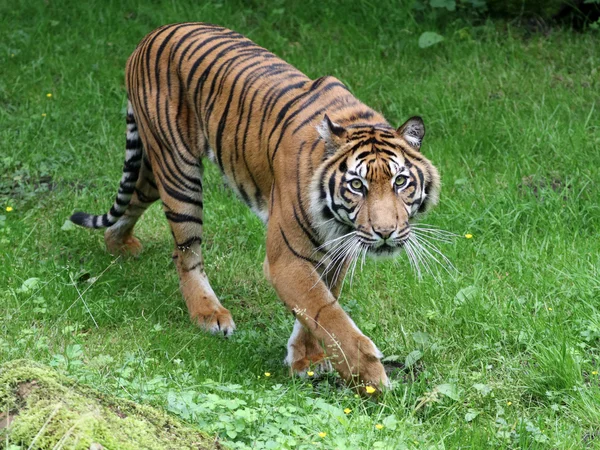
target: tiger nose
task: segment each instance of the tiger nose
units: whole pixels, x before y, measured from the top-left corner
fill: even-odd
[[[380,236],[384,240],[389,238],[395,230],[395,227],[389,227],[375,228],[374,226],[373,230],[376,235]]]

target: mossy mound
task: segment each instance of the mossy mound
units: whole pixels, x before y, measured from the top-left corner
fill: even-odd
[[[90,388],[84,387],[48,368],[28,360],[16,360],[0,366],[0,442],[33,449],[117,449],[122,450],[137,449],[216,449],[221,447],[212,439],[153,408],[102,394]]]

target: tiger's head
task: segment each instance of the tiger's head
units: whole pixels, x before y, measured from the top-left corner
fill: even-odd
[[[362,252],[375,256],[396,256],[411,237],[411,223],[415,217],[425,212],[438,202],[440,183],[438,171],[419,151],[425,132],[424,124],[420,117],[413,117],[396,130],[390,127],[349,125],[345,127],[334,122],[326,115],[317,129],[326,147],[324,159],[314,175],[311,186],[311,211],[315,225],[324,243],[331,249],[346,245],[354,254],[354,258]]]

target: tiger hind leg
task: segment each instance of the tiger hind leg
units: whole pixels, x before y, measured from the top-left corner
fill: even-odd
[[[226,336],[231,335],[235,329],[235,324],[229,311],[221,305],[209,282],[208,278],[204,270],[204,262],[201,249],[203,222],[202,181],[202,163],[190,164],[180,159],[179,166],[185,175],[177,186],[171,185],[160,173],[161,168],[156,166],[158,185],[164,210],[170,226],[175,243],[175,251],[173,256],[175,260],[180,282],[180,288],[186,303],[191,319],[202,328],[213,333],[222,333]]]

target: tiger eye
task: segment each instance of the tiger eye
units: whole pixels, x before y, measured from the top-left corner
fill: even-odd
[[[396,186],[402,186],[406,183],[407,179],[407,177],[400,175],[401,176],[397,176],[394,183],[395,183]]]
[[[362,189],[363,185],[362,181],[358,179],[355,179],[350,182],[351,187],[356,190],[360,190]]]

